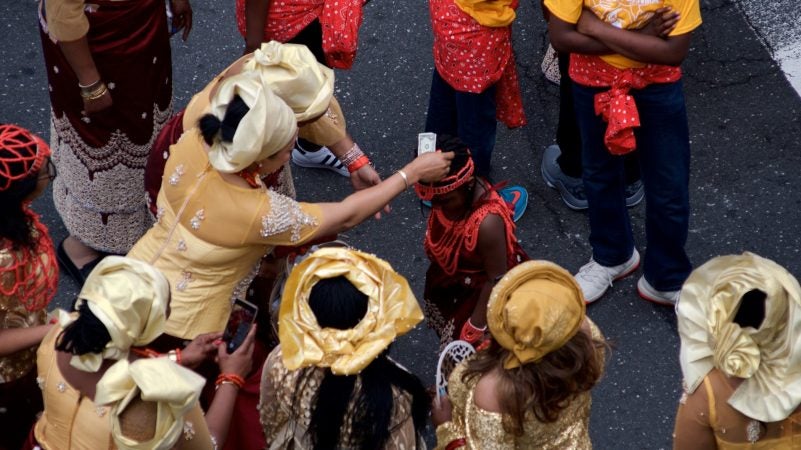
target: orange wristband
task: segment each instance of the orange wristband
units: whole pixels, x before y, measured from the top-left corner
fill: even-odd
[[[366,155],[362,155],[362,156],[355,160],[354,162],[347,166],[349,173],[351,173],[355,172],[360,169],[364,166],[370,163],[369,159]]]

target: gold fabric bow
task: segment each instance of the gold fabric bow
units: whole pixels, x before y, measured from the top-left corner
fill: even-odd
[[[526,261],[509,271],[494,287],[489,300],[487,316],[489,329],[494,339],[503,347],[511,352],[504,362],[504,368],[511,369],[527,363],[539,361],[545,355],[560,348],[577,333],[585,317],[585,304],[581,290],[570,273],[556,264],[546,261]]]
[[[90,310],[105,326],[111,338],[101,354],[74,355],[71,359],[70,364],[81,371],[96,372],[104,359],[125,359],[131,346],[143,346],[151,342],[163,332],[166,316],[166,310],[170,296],[169,283],[159,271],[147,263],[130,258],[118,256],[106,256],[91,272],[79,293],[75,308],[85,301]],[[63,330],[76,319],[77,315],[61,310],[59,314],[59,324]]]
[[[252,58],[245,63],[243,71],[253,71],[258,73],[264,85],[268,87],[294,111],[296,122],[302,122],[314,119],[326,112],[332,99],[334,86],[334,74],[333,70],[319,63],[306,45],[294,44],[284,44],[274,41],[262,44],[260,48],[255,51]]]
[[[680,359],[686,391],[693,393],[711,369],[716,368],[727,375],[744,379],[729,400],[730,405],[748,417],[765,422],[783,421],[801,402],[801,333],[801,286],[791,274],[775,262],[747,252],[742,254],[716,257],[694,270],[683,286],[677,307],[678,327],[681,343]],[[743,327],[733,322],[744,295],[756,289],[766,295],[764,319],[758,328]]]
[[[405,334],[424,318],[418,303],[405,278],[393,270],[389,264],[375,256],[355,250],[338,248],[324,248],[315,252],[293,269],[285,285],[279,312],[279,337],[285,366],[290,370],[311,366],[330,367],[332,372],[338,375],[356,375],[391,344],[396,337]],[[343,330],[320,327],[308,303],[311,288],[320,280],[344,275],[355,287],[369,297],[367,312],[364,317],[354,328]]]

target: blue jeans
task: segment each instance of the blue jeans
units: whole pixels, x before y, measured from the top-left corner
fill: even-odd
[[[496,107],[495,96],[496,86],[494,85],[479,94],[456,91],[439,74],[434,68],[425,129],[425,131],[445,135],[457,136],[470,149],[475,165],[475,173],[488,178],[491,166],[491,156],[496,140]]]
[[[688,236],[689,204],[688,186],[690,154],[688,125],[682,83],[678,82],[651,85],[641,90],[633,90],[629,93],[634,97],[640,115],[641,125],[635,132],[646,202],[646,231],[647,249],[644,259],[643,272],[647,281],[657,290],[668,291],[679,290],[692,269],[684,247]],[[583,179],[589,207],[590,239],[594,260],[605,266],[614,266],[626,262],[633,252],[634,244],[630,221],[625,201],[624,157],[610,154],[602,141],[607,125],[594,111],[594,94],[605,90],[574,84],[574,101],[582,142]]]

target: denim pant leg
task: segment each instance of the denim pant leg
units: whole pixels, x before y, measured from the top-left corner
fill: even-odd
[[[455,95],[457,112],[458,135],[471,151],[475,166],[475,174],[489,178],[491,166],[491,158],[496,140],[496,131],[497,127],[495,94],[497,86],[493,85],[482,92],[477,94],[457,91]]]
[[[435,68],[433,72],[425,129],[426,132],[431,132],[441,135],[445,135],[458,136],[456,100],[455,97],[456,91],[442,79]]]
[[[689,223],[689,175],[690,153],[688,124],[682,82],[651,85],[642,90],[632,92],[639,111],[641,126],[634,132],[640,152],[641,174],[645,189],[646,209],[646,231],[647,247],[644,260],[643,273],[650,284],[657,290],[670,291],[679,290],[691,271],[691,265],[685,250]]]
[[[594,109],[594,95],[602,90],[573,83],[573,88],[576,116],[581,134],[583,170],[582,174],[588,205],[588,212],[590,227],[590,235],[589,240],[593,250],[593,258],[603,266],[614,266],[627,262],[633,251],[634,245],[629,216],[625,201],[624,157],[610,154],[602,141],[607,125],[600,116],[596,115]]]

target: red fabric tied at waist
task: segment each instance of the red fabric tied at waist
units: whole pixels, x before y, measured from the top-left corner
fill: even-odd
[[[322,45],[327,65],[334,68],[343,69],[351,68],[355,59],[358,41],[358,34],[363,18],[363,0],[287,0],[269,2],[267,16],[263,38],[265,42],[272,40],[285,43],[291,40],[316,19],[319,19],[322,30]],[[236,0],[237,23],[241,34],[246,36],[245,0]]]
[[[495,99],[497,104],[496,118],[512,129],[526,124],[514,53],[511,44],[511,26],[497,27],[484,26],[457,7],[453,0],[430,0],[429,4],[434,34],[433,52],[436,69],[442,78],[454,89],[460,92],[481,93],[491,86],[496,85]],[[510,6],[516,10],[519,3],[515,2]]]
[[[594,107],[596,115],[600,115],[608,123],[604,138],[604,143],[611,154],[622,155],[637,149],[634,133],[634,128],[640,126],[640,118],[634,97],[628,93],[632,89],[642,89],[651,84],[677,82],[681,77],[681,68],[663,65],[648,65],[638,68],[620,69],[610,65],[597,56],[571,54],[569,74],[573,82],[590,87],[610,87],[608,91],[597,93],[594,98]]]

